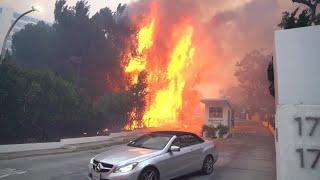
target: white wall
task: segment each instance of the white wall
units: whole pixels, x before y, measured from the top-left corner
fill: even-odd
[[[48,143],[38,143],[20,144],[2,145],[0,145],[0,153],[9,153],[16,152],[27,151],[38,150],[51,149],[55,149],[63,147],[61,146],[63,145],[59,142],[52,142]]]
[[[316,150],[320,152],[320,127],[316,128],[314,133],[311,137],[309,134],[314,124],[315,120],[306,120],[307,117],[320,117],[320,45],[320,26],[302,28],[287,30],[283,30],[275,32],[275,63],[276,103],[276,135],[275,133],[276,146],[277,180],[300,180],[304,179],[311,180],[320,180],[320,160],[314,168],[310,168],[316,159],[317,153],[309,150]],[[294,119],[301,118],[301,125],[302,135],[299,134],[299,121]],[[303,159],[304,167],[300,167],[302,158],[300,156],[303,151]]]
[[[85,143],[93,142],[104,141],[111,140],[112,138],[116,138],[121,137],[134,135],[138,134],[138,131],[130,131],[126,132],[123,132],[113,133],[109,136],[101,136],[87,137],[75,138],[71,138],[61,139],[60,141],[62,145],[78,144]]]
[[[98,136],[94,137],[89,137],[75,138],[61,139],[60,141],[62,145],[76,144],[92,142],[103,141],[109,140],[112,138],[109,136]]]
[[[320,26],[315,26],[311,27],[277,31],[275,34],[275,40],[276,56],[275,67],[280,71],[276,71],[277,75],[276,81],[277,99],[277,104],[305,104],[310,105],[315,104],[320,105],[320,64]]]
[[[320,180],[320,158],[315,168],[311,168],[311,167],[315,160],[318,152],[309,152],[308,149],[318,149],[320,154],[320,121],[317,128],[312,136],[308,136],[314,124],[313,121],[305,120],[306,117],[320,117],[320,105],[280,105],[282,106],[277,106],[276,123],[278,134],[278,142],[276,143],[277,165],[277,180]],[[300,167],[301,160],[300,155],[297,150],[303,148],[304,162],[304,167]],[[302,128],[302,136],[299,135],[299,127],[298,122],[294,119],[301,116]]]

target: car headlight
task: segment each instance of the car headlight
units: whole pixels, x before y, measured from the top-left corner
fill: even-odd
[[[114,171],[116,173],[125,173],[133,170],[138,164],[139,163],[132,163],[130,164],[124,165],[116,168]]]
[[[91,158],[90,160],[90,164],[93,164],[94,158]]]

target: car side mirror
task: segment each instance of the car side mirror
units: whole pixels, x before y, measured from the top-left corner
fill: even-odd
[[[180,147],[178,146],[171,146],[170,148],[170,152],[179,152],[180,151]]]

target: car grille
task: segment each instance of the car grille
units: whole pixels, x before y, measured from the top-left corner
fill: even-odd
[[[96,160],[93,160],[93,169],[97,172],[109,172],[113,167],[113,165],[111,164],[100,162]]]

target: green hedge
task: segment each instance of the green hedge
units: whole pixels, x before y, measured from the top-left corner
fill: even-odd
[[[220,124],[216,127],[207,125],[203,125],[202,130],[202,132],[206,132],[207,133],[206,135],[211,138],[217,138],[216,134],[217,134],[218,131],[218,136],[221,138],[229,132],[229,128],[226,126]]]

